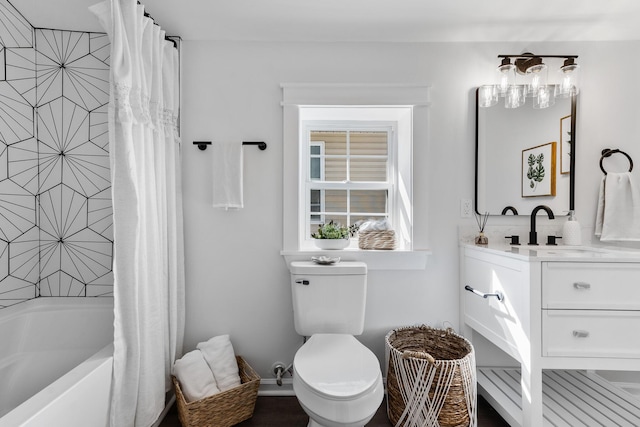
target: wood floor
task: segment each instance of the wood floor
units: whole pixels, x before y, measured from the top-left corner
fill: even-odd
[[[298,403],[296,397],[284,397],[258,396],[254,413],[252,418],[237,425],[239,427],[307,427],[308,418]],[[478,397],[478,427],[510,427],[482,397]],[[366,427],[388,427],[392,425],[387,417],[385,401],[372,419]],[[181,427],[175,404],[159,427]]]

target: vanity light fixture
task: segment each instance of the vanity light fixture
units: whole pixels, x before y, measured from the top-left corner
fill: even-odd
[[[486,108],[497,104],[499,97],[503,97],[505,102],[505,108],[517,108],[524,104],[527,96],[533,98],[533,108],[547,108],[553,105],[556,97],[569,97],[579,93],[578,78],[579,65],[574,62],[578,55],[537,55],[530,53],[511,55],[497,55],[502,60],[497,69],[498,77],[498,83],[494,85],[486,85],[481,87],[479,93],[479,105]],[[559,84],[553,84],[548,81],[548,67],[543,60],[552,58],[565,59],[559,70],[561,79]]]

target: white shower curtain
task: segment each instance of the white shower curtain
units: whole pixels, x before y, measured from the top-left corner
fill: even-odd
[[[171,42],[164,40],[165,32],[150,19],[145,17],[143,7],[134,0],[108,0],[91,7],[109,35],[111,43],[110,66],[109,143],[112,187],[114,231],[114,299],[115,309],[114,356],[110,422],[112,427],[148,427],[154,423],[164,408],[166,391],[171,387],[170,372],[175,360],[182,352],[184,324],[184,275],[180,151],[177,122],[179,110],[179,70],[178,51]]]

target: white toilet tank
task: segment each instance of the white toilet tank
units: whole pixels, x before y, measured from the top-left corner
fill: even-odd
[[[365,312],[367,281],[367,265],[362,262],[341,262],[331,265],[319,265],[310,261],[302,261],[290,263],[292,293],[295,329],[299,335],[308,336],[319,333],[333,333],[359,335],[363,333]]]

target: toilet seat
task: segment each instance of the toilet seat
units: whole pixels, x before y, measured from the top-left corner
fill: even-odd
[[[352,400],[371,393],[379,384],[381,380],[381,374],[379,362],[375,355],[352,335],[342,334],[315,334],[299,349],[294,358],[294,368],[299,380],[305,385],[307,389],[326,399],[337,400]]]

